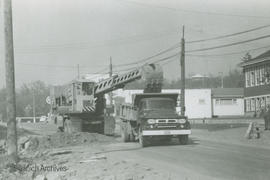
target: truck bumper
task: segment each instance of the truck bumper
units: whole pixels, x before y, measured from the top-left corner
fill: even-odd
[[[188,130],[143,130],[142,133],[143,136],[154,136],[159,135],[157,136],[164,135],[187,135],[191,134],[191,130],[190,129]]]

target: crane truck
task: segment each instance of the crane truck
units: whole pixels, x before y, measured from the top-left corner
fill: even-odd
[[[178,137],[181,144],[188,144],[188,135],[191,134],[190,124],[186,116],[181,116],[176,113],[176,105],[179,94],[175,93],[161,93],[163,80],[163,75],[162,68],[156,64],[148,64],[121,75],[117,75],[101,81],[97,83],[86,79],[77,79],[63,86],[55,86],[51,89],[52,109],[57,116],[56,121],[60,130],[69,132],[80,131],[86,131],[91,132],[104,133],[104,126],[106,102],[105,101],[104,95],[117,89],[122,88],[127,84],[138,79],[144,79],[144,93],[140,94],[135,94],[132,104],[122,104],[120,109],[121,129],[121,135],[124,142],[140,140],[139,141],[142,147],[149,145],[153,139],[162,139],[169,140],[173,137]]]
[[[132,70],[128,72],[121,75],[117,75],[103,80],[97,83],[87,79],[77,79],[67,84],[60,86],[54,86],[50,89],[51,109],[54,119],[55,123],[60,131],[72,132],[81,131],[104,133],[104,128],[105,124],[104,122],[106,114],[105,110],[106,108],[106,103],[104,95],[117,89],[122,88],[127,84],[138,79],[145,79],[146,84],[145,86],[148,91],[152,91],[155,89],[160,89],[160,81],[162,78],[161,67],[155,64],[147,64],[143,66]]]

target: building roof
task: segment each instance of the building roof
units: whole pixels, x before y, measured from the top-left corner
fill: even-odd
[[[241,63],[240,62],[240,66],[243,66],[241,67],[245,66],[250,65],[261,62],[266,61],[270,61],[270,50],[267,51],[257,56],[256,57]]]
[[[261,54],[256,57],[251,59],[252,60],[261,59],[265,58],[270,57],[270,50],[267,51]]]
[[[225,97],[223,98],[229,97],[227,98],[232,97],[244,97],[244,89],[242,88],[216,88],[212,89],[212,95],[215,99],[215,97],[218,98],[218,97],[220,98]]]

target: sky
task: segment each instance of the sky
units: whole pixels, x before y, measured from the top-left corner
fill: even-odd
[[[266,0],[158,0],[27,0],[13,0],[13,27],[15,55],[15,79],[17,88],[23,84],[38,80],[42,80],[48,84],[64,84],[75,78],[78,73],[78,63],[80,75],[104,72],[108,71],[110,57],[112,57],[113,71],[121,71],[135,66],[117,66],[120,64],[133,63],[153,55],[180,42],[182,37],[182,26],[185,26],[185,42],[201,39],[210,38],[242,31],[270,24],[270,1]],[[266,47],[250,52],[253,57],[270,49],[270,38],[230,47],[200,52],[187,52],[191,50],[227,44],[254,38],[261,36],[269,35],[270,27],[260,30],[228,38],[197,43],[186,43],[187,54],[186,59],[186,75],[198,74],[207,75],[211,74],[216,75],[220,73],[226,74],[237,67],[245,53],[252,49]],[[0,0],[0,87],[5,87],[5,73],[3,19],[3,0]],[[163,66],[165,78],[172,80],[180,77],[179,57],[177,56]],[[153,59],[153,61],[170,56],[180,51],[180,47]],[[231,55],[221,55],[236,52],[240,53]]]

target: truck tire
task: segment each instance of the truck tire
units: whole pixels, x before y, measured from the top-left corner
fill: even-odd
[[[139,142],[142,148],[143,147],[147,147],[148,145],[147,137],[140,134],[139,137]]]
[[[70,120],[65,120],[64,123],[64,132],[69,133],[71,133],[70,124],[68,121]]]
[[[188,144],[188,135],[181,135],[180,134],[179,139],[180,144],[184,145]]]
[[[129,136],[131,142],[135,142],[135,135],[131,132]]]
[[[141,146],[142,147],[147,147],[148,145],[148,138],[145,136],[143,136],[141,127],[140,126],[139,133],[139,142]]]
[[[128,134],[126,126],[122,126],[121,131],[121,137],[124,143],[125,142],[129,142],[129,134]]]

